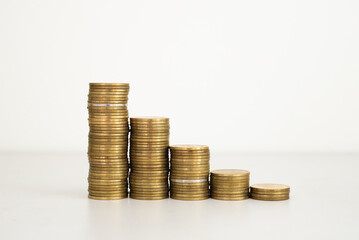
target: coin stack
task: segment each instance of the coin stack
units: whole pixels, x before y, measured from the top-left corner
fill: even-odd
[[[128,160],[127,156],[128,146],[128,134],[129,130],[128,123],[128,114],[127,105],[129,89],[129,84],[125,83],[90,83],[90,88],[88,98],[89,124],[90,130],[89,134],[88,157],[90,166],[88,179],[89,187],[89,198],[103,200],[121,199],[127,197],[127,193],[128,185],[127,181],[128,173]]]
[[[234,169],[221,169],[219,170],[215,170],[211,172],[211,197],[215,199],[222,200],[243,200],[248,198],[249,194],[249,177],[250,173],[246,170]]]
[[[168,190],[169,192],[168,180],[169,162],[168,157],[169,135],[169,118],[159,117],[137,117],[135,118],[130,118],[131,131],[130,144],[130,197],[135,199],[150,200],[154,200],[168,198]]]
[[[170,165],[171,163],[170,172],[170,192],[171,198],[182,200],[203,200],[209,198],[209,183],[208,179],[210,166],[209,165],[210,154],[208,146],[200,145],[174,145],[170,147],[171,158]]]
[[[255,184],[250,187],[251,193],[251,198],[258,200],[275,201],[285,200],[289,199],[289,197],[290,187],[286,185],[280,184]]]

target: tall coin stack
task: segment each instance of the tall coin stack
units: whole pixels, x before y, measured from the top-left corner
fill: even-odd
[[[90,83],[90,88],[88,97],[89,123],[90,130],[89,135],[88,156],[90,167],[88,179],[89,187],[89,198],[103,200],[121,199],[127,197],[127,193],[128,185],[127,181],[128,173],[128,160],[127,156],[128,148],[128,134],[129,130],[128,123],[128,114],[127,105],[129,89],[129,84],[125,83]]]
[[[285,200],[289,199],[290,187],[286,185],[280,184],[253,184],[251,187],[251,198],[258,200],[275,201]]]
[[[130,118],[131,131],[130,144],[130,196],[132,198],[146,200],[152,200],[168,198],[168,176],[169,166],[168,157],[169,135],[169,118],[157,117],[137,117],[135,118]]]
[[[250,173],[246,170],[234,169],[221,169],[219,170],[215,170],[211,172],[211,186],[210,184],[211,192],[211,197],[215,199],[222,200],[243,200],[249,198],[249,177]]]
[[[208,146],[200,145],[174,145],[170,147],[171,158],[170,165],[170,192],[171,198],[182,200],[203,200],[209,198],[209,183],[208,179],[210,166],[209,165],[210,154]]]

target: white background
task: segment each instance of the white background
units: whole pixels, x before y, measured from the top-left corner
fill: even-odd
[[[43,0],[36,1],[0,0],[0,151],[87,151],[87,105],[88,82],[129,82],[131,86],[129,106],[130,115],[152,115],[169,116],[171,120],[171,143],[197,143],[210,145],[212,151],[306,151],[359,152],[359,43],[359,2],[355,0],[304,0],[211,1],[207,0],[157,1],[95,1],[65,0],[59,1]]]

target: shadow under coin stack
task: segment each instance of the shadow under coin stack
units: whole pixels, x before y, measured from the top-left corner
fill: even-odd
[[[233,169],[222,169],[218,170],[211,171],[211,184],[210,188],[211,192],[211,197],[215,199],[222,200],[241,200],[248,199],[249,195],[249,178],[250,174],[247,170]]]
[[[171,158],[170,165],[171,163],[170,180],[170,192],[171,198],[181,200],[203,200],[209,198],[209,183],[208,181],[210,165],[209,167],[210,154],[208,146],[200,145],[174,145],[170,147]]]
[[[289,197],[290,187],[286,185],[280,184],[253,184],[251,187],[251,198],[258,200],[275,201],[285,200],[289,199]]]
[[[130,166],[131,170],[130,175],[130,197],[135,199],[148,200],[154,200],[168,198],[168,180],[169,162],[168,157],[169,135],[169,118],[157,117],[139,117],[135,118],[130,118],[131,129],[130,146]]]
[[[90,88],[88,98],[89,122],[90,129],[89,136],[88,156],[90,167],[88,180],[89,184],[89,198],[103,200],[110,200],[126,198],[128,187],[127,179],[128,175],[128,160],[127,156],[128,148],[128,134],[129,130],[128,123],[128,114],[127,105],[129,89],[129,84],[125,83],[90,83]]]

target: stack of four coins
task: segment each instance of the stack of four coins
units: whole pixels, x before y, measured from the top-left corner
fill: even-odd
[[[251,198],[258,200],[272,201],[276,201],[285,200],[289,199],[290,187],[286,185],[280,184],[253,184],[250,189],[251,189]]]
[[[200,145],[175,145],[170,147],[171,158],[170,184],[171,184],[170,191],[171,198],[182,200],[203,200],[209,198],[209,183],[208,179],[210,166],[209,165],[210,154],[208,146]]]
[[[168,176],[169,166],[168,157],[169,135],[169,118],[157,117],[138,117],[134,118],[130,118],[131,127],[130,148],[130,166],[131,170],[130,175],[130,197],[137,199],[148,200],[163,199],[168,197]]]
[[[128,114],[127,105],[129,89],[129,84],[121,83],[90,83],[90,88],[88,98],[89,124],[90,130],[89,134],[88,157],[90,166],[88,180],[89,185],[88,189],[89,193],[89,198],[106,200],[126,198],[128,186],[127,182],[128,172],[128,160],[127,156],[128,144]]]

